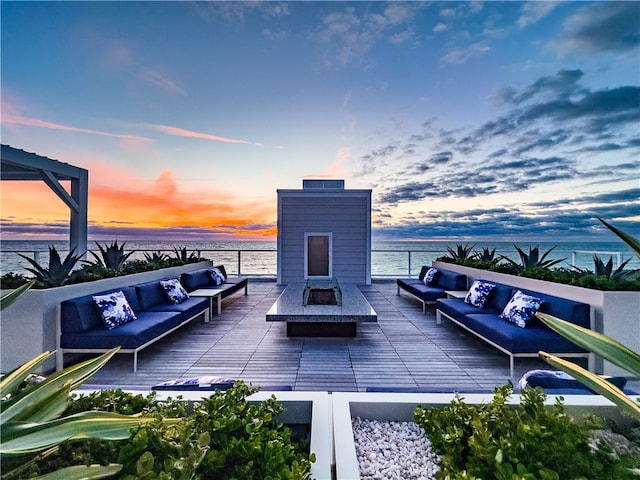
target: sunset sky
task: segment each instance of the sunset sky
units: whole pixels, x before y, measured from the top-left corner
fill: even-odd
[[[640,232],[640,2],[125,2],[1,2],[1,142],[89,170],[89,239],[275,239],[277,190],[301,188],[303,178],[343,178],[347,189],[373,189],[373,239],[430,239],[492,236],[498,239],[611,238],[596,219],[598,215],[639,236]],[[2,182],[2,239],[65,239],[68,234],[68,209],[42,182]]]

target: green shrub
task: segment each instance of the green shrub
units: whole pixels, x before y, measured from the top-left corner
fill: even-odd
[[[158,401],[155,394],[135,395],[119,390],[106,390],[74,397],[65,414],[96,409],[128,415],[137,414],[152,418],[151,422],[133,431],[129,439],[116,442],[93,440],[72,444],[62,444],[56,453],[40,461],[34,473],[42,474],[72,463],[94,463],[107,464],[116,462],[123,465],[120,478],[127,480],[140,479],[187,479],[191,478],[240,479],[309,479],[313,455],[308,453],[308,445],[293,438],[292,430],[274,419],[284,408],[272,397],[262,402],[250,403],[246,398],[258,390],[238,381],[230,390],[217,391],[191,408],[180,398]],[[176,424],[163,421],[168,418],[180,419]]]
[[[635,478],[629,469],[640,462],[639,453],[618,456],[610,455],[606,448],[594,450],[590,447],[590,429],[601,425],[594,419],[582,425],[575,423],[565,412],[560,399],[552,406],[544,406],[545,397],[541,389],[525,388],[521,393],[521,402],[519,406],[508,405],[507,401],[512,392],[511,385],[496,388],[492,402],[481,405],[467,405],[458,394],[448,407],[440,408],[427,408],[420,406],[415,410],[414,420],[425,430],[437,453],[442,457],[441,469],[436,475],[437,479],[556,480],[619,480]]]

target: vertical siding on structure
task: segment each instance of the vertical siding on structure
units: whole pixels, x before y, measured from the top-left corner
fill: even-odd
[[[282,284],[304,281],[304,232],[331,232],[333,237],[333,274],[340,282],[369,284],[371,280],[370,267],[371,251],[371,190],[314,189],[278,190],[278,282]]]

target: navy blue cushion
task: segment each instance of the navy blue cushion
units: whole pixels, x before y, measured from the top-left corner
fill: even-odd
[[[133,286],[135,287],[142,310],[149,310],[157,305],[166,304],[169,302],[165,291],[161,285],[160,280],[156,280],[140,284]]]
[[[182,273],[180,277],[180,281],[184,287],[187,292],[191,292],[200,288],[204,288],[211,287],[213,284],[210,274],[210,269],[201,269],[196,271]]]
[[[62,333],[79,333],[89,331],[98,328],[104,329],[104,325],[100,316],[97,308],[93,299],[93,295],[102,295],[121,290],[137,317],[140,310],[141,310],[137,295],[133,287],[123,287],[87,295],[61,302],[61,309],[60,316]]]
[[[62,348],[97,349],[105,349],[120,346],[124,349],[131,349],[136,348],[155,338],[181,323],[181,316],[179,312],[139,312],[135,321],[129,322],[110,330],[101,327],[85,333],[69,333],[61,335],[61,344]]]
[[[525,328],[521,328],[501,318],[496,314],[470,314],[463,317],[461,322],[480,335],[513,353],[537,353],[540,349],[552,353],[586,353],[586,351],[560,335],[542,326],[538,323],[533,323]]]
[[[545,313],[581,326],[585,328],[590,328],[590,305],[585,303],[569,300],[546,294],[521,289],[525,294],[538,297],[544,301],[538,311],[542,313]]]
[[[188,319],[208,308],[210,300],[204,297],[191,297],[186,300],[178,304],[163,303],[155,305],[147,310],[150,312],[180,312],[183,321]]]
[[[459,320],[462,316],[469,314],[493,314],[497,315],[500,313],[498,310],[487,308],[486,307],[481,309],[465,302],[464,299],[448,298],[444,299],[440,299],[436,301],[436,309],[437,309],[451,317]]]
[[[446,270],[439,269],[435,281],[435,286],[439,287],[445,290],[459,291],[467,289],[467,279],[466,275]]]
[[[496,310],[501,313],[508,302],[511,298],[515,290],[513,287],[506,285],[494,282],[488,282],[495,285],[495,286],[490,293],[485,303],[483,308],[492,310]]]

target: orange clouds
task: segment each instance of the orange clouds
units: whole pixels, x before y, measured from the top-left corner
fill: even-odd
[[[223,186],[215,183],[199,185],[177,183],[173,171],[163,170],[154,181],[144,181],[134,176],[118,175],[113,172],[106,178],[119,179],[113,182],[90,183],[90,214],[92,219],[106,221],[114,220],[130,222],[137,225],[145,225],[155,227],[167,227],[188,225],[209,228],[224,226],[242,227],[247,225],[271,223],[275,217],[275,203],[266,206],[264,202],[253,202],[225,191]]]
[[[202,229],[207,232],[217,232],[239,236],[275,236],[276,202],[246,199],[240,194],[224,190],[224,186],[213,182],[198,184],[177,182],[173,171],[164,170],[153,180],[140,179],[132,170],[114,167],[101,162],[92,162],[89,177],[88,219],[91,225],[103,227],[128,225],[132,228],[158,229],[189,226]],[[2,182],[2,218],[19,222],[58,222],[69,218],[69,210],[42,182]]]

